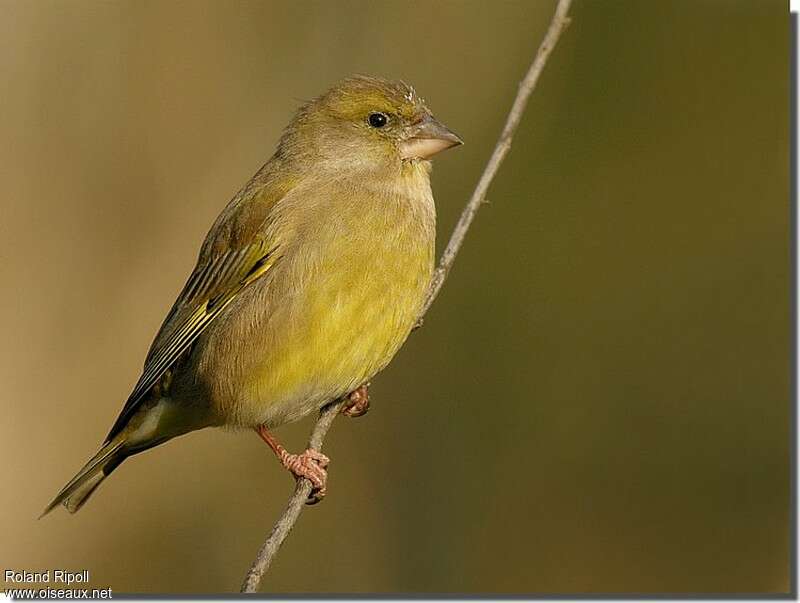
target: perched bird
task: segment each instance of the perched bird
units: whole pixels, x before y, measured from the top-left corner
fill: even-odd
[[[255,429],[293,475],[310,479],[317,498],[325,494],[327,457],[313,450],[290,455],[267,430],[304,417],[334,400],[350,396],[343,413],[356,417],[368,408],[368,381],[386,366],[404,342],[419,317],[434,266],[435,208],[429,178],[432,156],[463,141],[434,118],[422,99],[405,83],[364,76],[346,78],[323,95],[301,107],[281,137],[276,152],[222,211],[203,242],[197,264],[152,344],[142,374],[98,453],[83,467],[46,508],[45,514],[61,503],[71,512],[77,511],[106,476],[130,456],[191,431],[216,425]]]

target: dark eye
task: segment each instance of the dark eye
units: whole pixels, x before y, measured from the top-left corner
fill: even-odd
[[[368,120],[369,125],[375,128],[381,128],[385,126],[388,121],[388,117],[385,113],[376,112],[369,115]]]

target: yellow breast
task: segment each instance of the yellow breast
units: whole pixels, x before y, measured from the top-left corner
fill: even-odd
[[[228,319],[208,337],[198,375],[207,375],[212,404],[224,423],[247,426],[259,424],[278,425],[301,417],[361,385],[386,366],[408,336],[419,315],[434,264],[435,215],[426,166],[408,164],[400,177],[356,187],[348,182],[333,183],[313,193],[313,198],[297,198],[297,207],[282,208],[291,224],[274,226],[274,236],[288,241],[271,275],[241,298]]]

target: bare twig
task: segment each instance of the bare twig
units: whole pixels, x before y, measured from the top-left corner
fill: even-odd
[[[568,12],[572,0],[559,0],[555,12],[545,36],[527,73],[522,81],[500,137],[475,189],[465,207],[434,272],[429,291],[417,325],[421,325],[423,317],[439,293],[476,214],[485,201],[485,195],[501,164],[510,148],[513,137],[532,93],[551,52],[569,21]],[[241,593],[257,592],[262,576],[269,567],[270,563],[299,516],[312,490],[311,482],[300,478],[286,508],[259,551],[241,587]],[[344,400],[339,400],[323,408],[309,440],[309,448],[320,450],[325,436],[336,416],[344,405]]]
[[[287,505],[286,509],[274,526],[270,534],[260,549],[244,580],[240,592],[247,593],[256,592],[263,575],[269,567],[273,558],[301,513],[312,490],[312,483],[306,479],[298,479],[296,485],[295,490]],[[308,447],[317,450],[321,449],[325,436],[335,418],[344,404],[345,400],[339,400],[324,407],[310,437]]]
[[[427,299],[421,315],[425,314],[437,296],[451,268],[457,254],[476,214],[485,200],[485,195],[501,164],[510,148],[513,137],[532,93],[549,56],[556,44],[562,32],[569,23],[568,11],[572,0],[559,0],[557,7],[546,34],[526,75],[519,85],[519,89],[499,139],[479,181],[463,211],[433,275]]]

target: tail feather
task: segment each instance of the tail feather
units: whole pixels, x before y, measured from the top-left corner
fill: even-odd
[[[76,513],[100,484],[128,455],[123,448],[124,440],[120,437],[105,444],[95,456],[74,476],[45,509],[40,517],[46,515],[61,503],[71,513]]]

